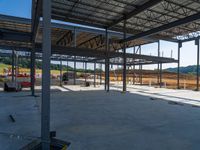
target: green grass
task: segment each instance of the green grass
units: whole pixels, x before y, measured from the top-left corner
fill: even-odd
[[[3,74],[4,72],[4,68],[8,68],[12,66],[10,65],[0,63],[0,74]]]
[[[3,72],[4,68],[11,68],[11,65],[7,65],[7,64],[0,63],[0,73],[1,75],[4,74],[4,70]],[[58,75],[60,74],[60,71],[58,70],[51,70],[51,74]],[[22,68],[20,69],[24,71],[21,72],[26,73],[24,72],[29,73],[30,73],[30,69],[28,68]],[[41,69],[36,69],[36,72],[37,74],[42,72]],[[65,72],[64,70],[63,73]]]

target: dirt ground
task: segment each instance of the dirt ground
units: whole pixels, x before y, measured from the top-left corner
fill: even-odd
[[[142,85],[146,85],[158,87],[159,85],[158,79],[159,75],[157,71],[150,71],[144,70],[141,72],[138,70],[133,73],[134,72],[127,71],[127,84],[133,84],[133,82],[136,84],[141,84],[142,81]],[[186,89],[195,90],[196,88],[196,76],[194,75],[184,74],[180,74],[180,88],[182,89]],[[173,89],[176,89],[177,87],[177,73],[163,72],[162,77],[162,87]],[[113,82],[122,82],[122,73],[120,72],[115,72],[111,71],[110,74],[110,81]],[[51,81],[51,85],[59,85],[60,83],[59,78],[52,78]],[[4,82],[11,80],[12,79],[7,79],[0,77],[0,87],[3,87]],[[36,85],[41,85],[41,80],[42,79],[38,78],[36,80]],[[99,82],[100,74],[97,73],[97,82]],[[93,74],[91,74],[88,78],[88,79],[92,80],[93,78]],[[102,73],[102,80],[104,80],[104,73]],[[76,78],[79,79],[85,80],[82,78]],[[142,80],[141,78],[142,76]]]

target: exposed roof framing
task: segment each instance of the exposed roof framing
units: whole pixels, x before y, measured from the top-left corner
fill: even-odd
[[[104,28],[108,27],[113,27],[112,29],[116,31],[123,31],[123,25],[122,21],[127,17],[127,32],[132,34],[136,34],[144,32],[152,29],[156,27],[162,26],[181,19],[192,15],[196,13],[200,12],[200,5],[199,1],[193,0],[184,0],[180,1],[172,0],[113,0],[98,0],[90,1],[86,0],[82,1],[68,0],[53,0],[52,7],[52,17],[59,20],[82,24],[83,25],[89,25],[95,27],[99,27]],[[150,36],[151,37],[158,37],[161,39],[174,40],[178,36],[184,35],[184,37],[189,34],[200,30],[200,21],[193,21],[186,25],[181,23],[180,26],[172,28],[168,30],[161,31]]]
[[[173,22],[171,22],[167,24],[154,28],[150,30],[146,31],[143,32],[127,38],[127,39],[122,40],[120,41],[121,43],[133,40],[144,37],[149,36],[153,34],[159,33],[159,32],[167,30],[175,27],[189,23],[196,20],[200,19],[200,12],[195,14],[194,14],[190,16],[177,20]]]
[[[106,27],[109,28],[110,28],[126,19],[127,20],[140,13],[143,11],[144,11],[149,8],[157,4],[163,0],[151,0],[147,1],[147,2],[143,4],[138,6],[136,5],[134,5],[135,9],[130,12],[126,14],[124,14],[124,16],[114,21]],[[117,2],[119,2],[118,0]],[[128,3],[127,5],[129,5]]]
[[[71,30],[67,31],[69,32],[64,33],[64,34],[61,38],[60,37],[56,43],[56,45],[64,45],[65,46],[73,44],[72,43],[73,38],[73,34]]]
[[[88,48],[99,50],[101,50],[105,49],[105,45],[104,41],[105,37],[105,33],[102,29],[98,29],[85,27],[80,27],[69,25],[60,24],[56,23],[52,23],[52,42],[54,45],[71,46],[72,44],[72,32],[75,28],[77,32],[77,47]],[[31,20],[29,19],[25,19],[21,18],[2,15],[0,15],[0,23],[1,35],[0,40],[15,41],[15,42],[20,41],[31,43],[32,42],[30,37],[31,33]],[[136,40],[126,45],[129,47],[136,45],[146,44],[151,42],[155,40]],[[119,39],[122,37],[122,33],[109,31],[110,38],[114,40]],[[42,27],[40,24],[40,28],[38,28],[37,36],[35,41],[38,43],[42,43]],[[110,50],[112,51],[116,51],[121,48],[121,44],[117,43],[111,44],[112,45]],[[6,31],[12,31],[12,33],[10,32],[9,33]],[[20,42],[15,45],[20,45]],[[15,34],[19,32],[18,36]],[[131,36],[130,34],[127,36]]]

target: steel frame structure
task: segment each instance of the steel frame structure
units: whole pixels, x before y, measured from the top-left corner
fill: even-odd
[[[158,64],[159,73],[158,80],[161,87],[162,79],[162,64],[174,62],[178,64],[177,79],[177,87],[180,88],[180,51],[183,42],[192,40],[196,40],[197,50],[197,67],[199,67],[199,57],[200,2],[196,0],[184,0],[180,1],[170,0],[112,0],[108,1],[102,0],[85,0],[81,1],[77,0],[32,0],[32,15],[31,20],[22,18],[12,17],[0,15],[0,46],[4,49],[14,49],[18,51],[26,51],[31,52],[31,84],[32,95],[34,95],[34,69],[35,59],[37,58],[36,53],[42,54],[43,68],[42,93],[42,108],[41,137],[43,149],[49,149],[50,137],[49,139],[50,123],[50,59],[74,61],[74,70],[76,67],[76,62],[84,62],[87,69],[87,63],[91,62],[95,64],[94,69],[96,68],[96,63],[105,64],[105,90],[109,91],[109,71],[110,65],[123,65],[123,91],[126,92],[126,67],[131,66],[140,65],[142,71],[142,65],[151,64]],[[159,40],[166,40],[178,43],[178,60],[160,57],[160,45]],[[134,49],[134,54],[126,53],[127,48],[136,46],[140,46],[152,42],[158,42],[158,57],[138,54]],[[51,22],[51,19],[64,22],[68,22],[78,24],[73,26],[68,24]],[[199,68],[197,70],[197,90],[199,90]],[[123,49],[123,52],[119,52],[119,49]],[[76,29],[76,35],[73,34]],[[63,57],[65,54],[67,58]],[[141,82],[142,84],[142,75]]]

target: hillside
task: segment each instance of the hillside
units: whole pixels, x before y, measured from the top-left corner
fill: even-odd
[[[196,65],[190,65],[192,66],[180,67],[180,73],[187,74],[196,74],[197,69]],[[168,68],[164,70],[166,70],[170,72],[177,72],[177,67],[173,68]]]
[[[12,60],[12,59],[8,57],[0,57],[0,72],[3,72],[3,69],[10,66],[11,68]],[[22,58],[20,58],[18,62],[19,67],[22,68],[30,68],[30,59]],[[51,67],[50,65],[51,70],[60,70],[60,66],[59,64],[51,63]],[[35,65],[36,69],[40,69],[38,70],[42,69],[42,61],[36,60]],[[75,70],[70,66],[68,66],[66,65],[64,63],[62,67],[63,71],[67,71],[67,70],[71,71]],[[83,72],[86,70],[77,68],[76,71],[79,72]],[[88,74],[89,73],[93,73],[93,70],[91,69],[87,69]],[[95,69],[98,71],[99,71],[99,69]]]

